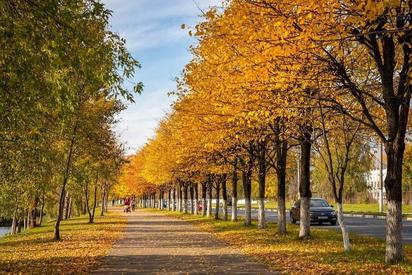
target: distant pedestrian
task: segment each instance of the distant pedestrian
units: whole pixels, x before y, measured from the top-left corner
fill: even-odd
[[[131,210],[134,211],[135,211],[136,203],[136,201],[134,197],[131,199]]]
[[[126,197],[124,201],[124,212],[129,212],[131,211],[130,206],[130,204],[131,202],[129,197]]]

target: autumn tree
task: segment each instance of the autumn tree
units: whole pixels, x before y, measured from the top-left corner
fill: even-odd
[[[111,12],[98,2],[85,0],[67,2],[45,1],[7,1],[0,4],[0,17],[4,23],[0,29],[3,39],[0,43],[1,53],[0,60],[2,64],[0,106],[2,115],[0,126],[0,149],[2,153],[0,158],[2,203],[1,208],[12,205],[13,212],[0,210],[0,212],[17,220],[29,218],[28,224],[35,225],[37,218],[43,219],[43,211],[50,213],[57,212],[55,239],[60,239],[59,229],[60,221],[68,216],[72,197],[66,188],[68,184],[72,187],[72,168],[81,147],[87,140],[87,135],[102,129],[102,123],[94,124],[86,123],[87,115],[95,113],[92,104],[98,101],[110,104],[119,104],[119,96],[131,101],[134,94],[123,86],[123,81],[133,75],[135,69],[139,65],[126,50],[124,40],[108,30],[108,22]],[[119,108],[102,108],[99,116],[109,118],[119,111]],[[59,202],[57,208],[53,194],[59,192]],[[109,120],[104,123],[108,129],[114,124],[114,120]],[[134,88],[134,92],[140,92],[142,86],[139,82]],[[92,144],[99,148],[104,147],[101,142]],[[19,187],[16,194],[12,188],[14,184]],[[115,136],[112,132],[111,137],[118,142]],[[40,217],[35,216],[40,211]]]

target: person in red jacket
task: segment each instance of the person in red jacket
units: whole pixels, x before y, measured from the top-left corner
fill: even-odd
[[[130,198],[128,197],[126,197],[124,201],[124,212],[130,212]]]

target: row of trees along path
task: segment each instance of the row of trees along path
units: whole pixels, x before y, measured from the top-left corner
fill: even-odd
[[[109,21],[111,14],[100,2],[91,0],[55,1],[24,0],[20,1],[0,1],[0,20],[2,24],[0,31],[0,62],[1,66],[0,87],[0,218],[12,221],[11,234],[15,234],[24,229],[41,225],[44,220],[55,220],[54,240],[61,240],[60,223],[74,214],[90,214],[89,222],[93,224],[96,206],[102,204],[102,215],[111,189],[125,160],[123,147],[113,129],[120,111],[125,108],[125,103],[133,100],[134,93],[142,91],[141,83],[124,86],[124,81],[132,78],[139,64],[128,52],[123,39],[109,30]]]
[[[312,194],[311,165],[315,156],[325,172],[329,187],[322,190],[331,194],[337,204],[338,218],[342,233],[343,249],[349,252],[351,248],[343,216],[343,200],[348,168],[361,159],[358,148],[382,142],[386,153],[387,174],[384,181],[387,201],[386,263],[395,263],[403,260],[402,227],[402,166],[408,122],[411,92],[411,46],[412,32],[411,1],[387,0],[366,1],[310,0],[233,0],[203,13],[204,21],[194,27],[182,26],[189,29],[189,34],[197,37],[199,43],[191,49],[193,58],[186,66],[181,77],[177,79],[176,98],[171,111],[161,122],[153,139],[133,156],[124,168],[119,180],[123,193],[136,193],[147,202],[154,199],[155,194],[161,200],[167,194],[173,200],[185,201],[190,197],[202,200],[204,214],[211,215],[211,199],[206,206],[206,197],[223,192],[223,219],[227,217],[227,181],[229,183],[235,212],[238,190],[237,182],[241,181],[241,192],[245,199],[246,214],[244,223],[251,224],[251,203],[252,181],[257,182],[258,190],[257,200],[259,205],[258,227],[265,228],[264,203],[267,187],[276,190],[278,209],[278,230],[281,235],[286,233],[285,196],[294,162],[299,161],[300,238],[310,237],[310,222],[309,207]],[[236,211],[231,217],[236,221]]]

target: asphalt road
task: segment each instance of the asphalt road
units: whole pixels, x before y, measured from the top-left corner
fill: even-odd
[[[373,218],[355,217],[345,217],[345,221],[348,227],[350,233],[355,233],[361,235],[371,236],[383,239],[385,239],[386,229],[386,220],[384,219]],[[404,243],[412,244],[412,221],[403,220],[403,239]],[[274,212],[266,211],[266,220],[269,222],[275,222],[277,219],[277,214]],[[329,224],[320,225],[311,225],[316,228],[338,230],[340,230],[339,225],[333,226]],[[252,213],[252,218],[257,219],[257,210],[253,208]],[[238,216],[244,216],[244,210],[238,209]],[[290,222],[289,217],[289,213],[287,213],[287,221]],[[228,213],[231,213],[230,209]]]

